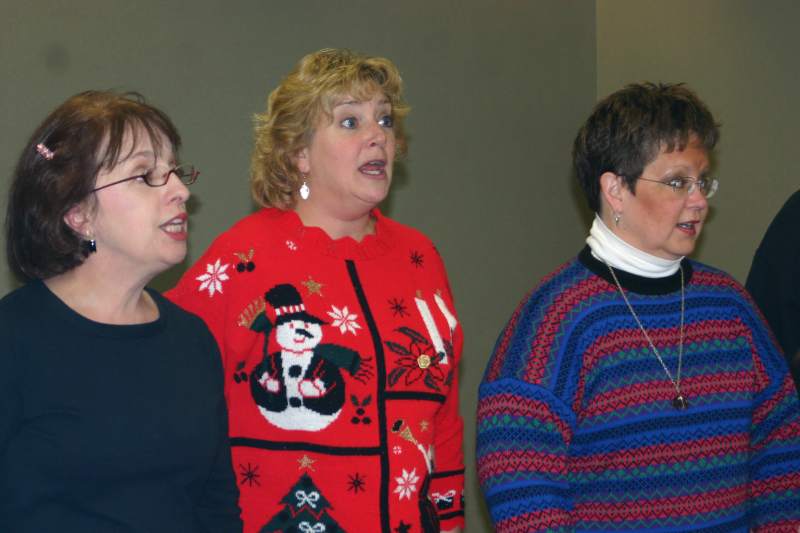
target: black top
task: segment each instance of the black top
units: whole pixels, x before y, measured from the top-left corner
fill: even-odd
[[[796,191],[787,201],[770,224],[764,237],[755,254],[746,283],[746,287],[764,314],[777,339],[783,350],[800,395],[800,322],[800,191]]]
[[[202,321],[149,290],[161,314],[155,322],[138,325],[109,325],[91,321],[70,309],[41,282],[33,282],[0,300],[0,455],[0,530],[18,533],[69,532],[215,533],[241,531],[236,487],[230,459],[220,357],[215,341]]]

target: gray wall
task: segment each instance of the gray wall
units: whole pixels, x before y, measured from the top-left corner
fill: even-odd
[[[197,164],[203,173],[193,188],[190,259],[196,258],[217,234],[252,209],[247,184],[252,114],[263,109],[267,94],[303,54],[324,47],[347,47],[392,58],[401,69],[413,110],[409,118],[410,150],[386,207],[390,215],[427,233],[437,244],[447,264],[467,342],[461,374],[468,485],[467,506],[471,532],[486,530],[474,473],[474,416],[477,386],[496,335],[522,294],[543,274],[577,250],[586,229],[571,192],[569,150],[574,131],[595,100],[595,6],[591,1],[550,1],[408,0],[403,2],[257,1],[227,2],[207,0],[188,2],[85,0],[73,2],[0,0],[0,185],[5,189],[19,150],[37,123],[67,96],[88,88],[120,88],[139,91],[171,115],[184,136],[183,159]],[[156,280],[156,287],[168,288],[185,265]],[[4,263],[0,267],[0,294],[13,288]]]
[[[799,188],[800,161],[797,157],[797,126],[800,119],[798,53],[800,40],[797,24],[800,19],[800,3],[793,0],[670,0],[598,0],[597,5],[597,90],[599,98],[632,80],[684,81],[699,93],[722,123],[722,137],[718,149],[714,172],[721,181],[720,192],[711,200],[712,212],[695,258],[725,269],[743,282],[749,269],[753,254],[770,220],[790,194]]]
[[[462,412],[465,417],[469,531],[487,531],[474,478],[474,415],[477,385],[496,335],[517,302],[536,280],[579,249],[589,221],[571,183],[569,154],[573,135],[597,99],[628,82],[639,80],[685,81],[698,91],[724,124],[716,171],[723,182],[698,257],[744,279],[753,250],[772,216],[795,187],[798,168],[791,128],[800,111],[793,94],[799,74],[793,57],[800,44],[796,28],[800,4],[790,0],[682,0],[512,1],[453,0],[389,2],[296,1],[292,2],[198,0],[191,2],[84,0],[73,2],[0,0],[0,188],[5,189],[19,150],[37,123],[68,95],[89,88],[117,88],[140,91],[170,114],[184,135],[183,158],[202,168],[201,180],[193,187],[191,262],[217,234],[253,208],[248,194],[247,169],[251,144],[250,118],[263,108],[267,93],[304,53],[328,46],[347,47],[392,58],[402,71],[413,110],[409,118],[410,154],[401,166],[387,210],[392,217],[421,229],[435,240],[447,263],[467,341],[462,370]],[[0,294],[14,288],[4,263],[0,263]],[[161,289],[170,287],[185,264],[154,282]]]

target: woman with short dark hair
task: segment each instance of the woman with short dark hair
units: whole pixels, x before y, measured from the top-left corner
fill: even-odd
[[[800,526],[800,408],[783,358],[762,318],[742,287],[726,273],[685,257],[693,252],[719,182],[710,175],[710,156],[718,138],[718,127],[704,103],[683,85],[645,83],[628,86],[600,101],[574,141],[574,164],[589,206],[596,214],[585,249],[544,279],[521,303],[499,337],[479,390],[477,455],[478,475],[497,532],[526,531],[790,531]]]
[[[0,300],[0,457],[0,529],[17,533],[52,531],[241,532],[236,488],[231,465],[218,349],[205,324],[145,286],[156,274],[182,261],[186,253],[188,186],[197,179],[197,170],[176,160],[181,137],[168,117],[136,95],[91,90],[69,98],[46,118],[23,148],[11,186],[6,217],[7,256],[12,271],[27,284]]]

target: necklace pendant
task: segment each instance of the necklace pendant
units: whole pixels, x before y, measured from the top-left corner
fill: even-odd
[[[672,401],[673,407],[678,410],[684,410],[688,408],[688,401],[679,393]]]

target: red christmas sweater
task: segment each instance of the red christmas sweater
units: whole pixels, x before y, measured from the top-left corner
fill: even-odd
[[[173,301],[204,318],[220,345],[225,371],[225,391],[230,413],[230,434],[245,532],[296,531],[305,533],[358,532],[436,532],[463,525],[463,481],[462,422],[458,408],[458,369],[462,348],[462,337],[443,264],[435,247],[425,236],[374,211],[377,231],[360,242],[347,238],[332,240],[320,228],[304,227],[295,212],[268,208],[246,217],[220,236],[168,295]]]

